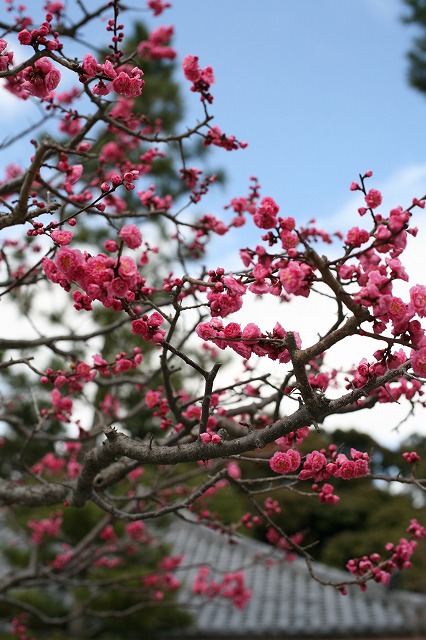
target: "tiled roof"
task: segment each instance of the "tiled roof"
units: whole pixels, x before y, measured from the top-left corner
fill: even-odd
[[[402,591],[392,591],[381,585],[370,584],[365,593],[357,586],[349,588],[345,597],[331,587],[322,585],[310,577],[305,562],[299,558],[292,562],[266,563],[266,557],[271,558],[271,546],[240,537],[237,544],[229,544],[227,536],[198,524],[174,519],[165,537],[172,546],[174,554],[185,556],[183,563],[193,566],[179,595],[181,603],[192,602],[191,611],[194,618],[193,626],[175,633],[170,632],[166,638],[202,640],[209,639],[295,638],[374,637],[411,636],[426,638],[426,596]],[[222,571],[235,571],[245,567],[246,585],[252,592],[252,597],[245,609],[238,609],[229,601],[222,598],[206,599],[191,593],[191,586],[197,571],[195,565],[204,564]],[[316,571],[322,578],[343,582],[349,574],[316,563]]]

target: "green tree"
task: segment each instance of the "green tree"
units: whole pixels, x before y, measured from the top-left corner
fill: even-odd
[[[153,586],[144,586],[143,579],[155,571],[169,551],[168,547],[153,545],[153,537],[146,533],[143,538],[144,547],[127,554],[133,539],[124,533],[124,524],[115,525],[116,532],[128,543],[120,542],[109,565],[99,565],[95,571],[83,562],[76,573],[86,581],[87,587],[59,584],[53,592],[42,580],[38,588],[19,589],[12,593],[17,600],[27,603],[29,614],[28,624],[40,638],[96,637],[108,640],[120,637],[139,639],[144,632],[153,637],[157,631],[187,624],[192,617],[173,606],[174,591],[165,589],[165,600],[157,607],[152,602]],[[27,392],[32,385],[31,372],[11,368],[4,372],[2,393],[5,405],[12,406],[21,431],[8,430],[0,459],[0,478],[9,478],[13,461],[20,460],[23,472],[29,472],[46,451],[45,444],[31,433],[35,417],[47,409],[52,386],[48,385],[33,396]],[[142,96],[134,100],[133,113],[140,116],[148,129],[159,128],[173,138],[184,120],[184,107],[179,84],[175,79],[176,65],[173,59],[153,58],[142,53],[135,58],[151,79]],[[104,416],[112,422],[117,419],[116,406],[127,412],[127,426],[135,437],[143,437],[147,431],[144,425],[147,414],[140,391],[158,385],[158,379],[148,375],[140,379],[131,368],[111,396],[107,377],[98,385],[95,402],[104,408]],[[82,509],[69,508],[61,511],[61,538],[54,544],[41,544],[37,550],[37,561],[48,567],[56,555],[81,541],[90,530],[101,536],[113,526],[113,520],[92,504]],[[209,150],[200,143],[191,139],[185,142],[185,156],[180,142],[174,144],[166,155],[158,151],[158,157],[146,165],[157,195],[178,199],[185,189],[178,167],[196,157],[198,166]],[[93,147],[93,160],[85,167],[95,178],[101,166],[102,171],[114,171],[126,159],[136,164],[144,153],[152,151],[152,145],[136,145],[124,135],[118,138],[108,127],[99,132]],[[30,533],[26,524],[31,519],[31,510],[22,508],[14,510],[14,517],[1,520],[1,528],[11,531],[0,551],[3,563],[18,570],[28,566],[35,551],[28,535],[18,536],[16,546],[8,544],[20,527]],[[104,329],[98,353],[109,363],[117,353],[127,352],[131,331],[118,322],[113,311],[104,308],[94,310],[94,318]],[[118,227],[115,218],[86,219],[79,224],[75,235],[93,253],[101,251],[111,225]],[[38,324],[61,328],[66,310],[58,305],[37,311]],[[149,39],[149,31],[143,23],[136,23],[132,34],[125,43],[125,51],[134,52],[140,43]],[[23,290],[10,293],[26,316],[33,314],[35,301]],[[31,616],[31,607],[35,607],[45,615],[58,619],[54,635],[37,616]],[[64,432],[64,422],[52,419],[49,424],[49,434],[53,439]],[[75,362],[86,357],[84,348],[73,345],[67,355]],[[160,239],[167,239],[167,229],[162,217],[153,215]],[[135,209],[137,200],[133,191],[128,191],[123,199],[128,210]],[[9,618],[19,611],[19,607],[13,607],[13,597],[10,605],[2,605],[0,613]],[[58,370],[60,360],[53,349],[46,364],[53,370]],[[146,483],[158,484],[161,480],[161,473],[147,473]],[[147,342],[142,354],[146,362],[152,357],[153,346]],[[92,431],[97,434],[100,415],[92,415]],[[22,429],[27,433],[31,446],[22,448]],[[48,518],[51,511],[47,508],[39,512],[39,519]],[[13,257],[17,263],[25,257],[18,248]],[[109,143],[113,145],[110,157],[101,154]],[[126,636],[122,635],[123,624],[120,610],[126,618]],[[21,351],[23,357],[30,357],[31,349]],[[155,283],[155,266],[151,266],[152,279]],[[10,418],[4,412],[0,417],[7,422]],[[58,144],[66,144],[67,137],[63,136]],[[140,613],[144,598],[148,603]],[[61,217],[68,216],[65,206]],[[105,614],[114,610],[114,618]]]
[[[412,86],[423,93],[426,93],[426,4],[425,0],[403,0],[404,5],[409,9],[408,15],[404,15],[403,20],[405,23],[414,25],[419,28],[420,34],[413,39],[413,43],[408,55],[409,64],[408,75],[409,81]]]

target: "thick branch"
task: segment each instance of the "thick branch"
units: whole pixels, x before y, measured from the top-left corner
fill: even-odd
[[[0,350],[2,351],[6,349],[21,349],[32,348],[40,346],[48,346],[62,341],[77,342],[85,342],[93,338],[110,333],[128,322],[128,318],[124,318],[86,334],[67,334],[48,337],[43,336],[38,338],[28,340],[22,339],[4,339],[0,338]]]
[[[52,483],[39,485],[34,485],[18,484],[0,479],[0,506],[19,504],[27,506],[48,506],[58,504],[66,500],[70,488],[65,485]]]
[[[370,314],[366,308],[354,302],[352,296],[346,292],[338,280],[333,275],[328,265],[328,262],[326,258],[321,256],[308,245],[305,245],[306,249],[306,253],[314,266],[320,271],[323,281],[334,293],[337,299],[341,300],[344,304],[354,315],[358,319],[358,323],[368,320],[370,318]]]
[[[22,185],[20,188],[20,195],[17,203],[12,214],[0,214],[0,229],[17,224],[23,224],[27,221],[28,213],[28,199],[34,182],[42,164],[44,159],[50,148],[50,143],[44,139],[38,147],[33,158],[32,163],[23,177]],[[60,206],[56,203],[51,203],[50,209],[55,210]]]
[[[34,486],[16,485],[10,482],[0,481],[0,504],[50,505],[68,500],[69,504],[76,507],[83,506],[86,500],[90,498],[93,488],[96,484],[96,476],[117,458],[123,456],[142,464],[175,465],[179,463],[224,458],[263,448],[277,439],[304,426],[323,421],[327,416],[339,412],[342,408],[352,404],[375,389],[398,377],[404,375],[410,366],[410,362],[406,362],[397,369],[389,371],[379,378],[374,378],[363,387],[350,392],[335,400],[331,400],[318,396],[317,404],[310,408],[304,405],[291,415],[281,419],[261,430],[251,430],[244,436],[234,440],[224,441],[220,444],[204,444],[198,438],[195,442],[173,446],[151,446],[140,442],[110,427],[104,430],[108,440],[102,445],[91,450],[86,456],[81,474],[75,485],[48,485]]]

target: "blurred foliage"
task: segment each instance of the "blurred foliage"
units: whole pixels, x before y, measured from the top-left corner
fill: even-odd
[[[53,640],[89,637],[103,640],[153,638],[161,630],[187,625],[192,618],[174,604],[174,593],[165,591],[164,600],[157,605],[140,583],[140,577],[155,569],[160,559],[170,551],[164,546],[140,544],[135,555],[122,554],[120,565],[103,570],[111,586],[96,594],[91,604],[94,609],[105,613],[105,617],[97,620],[89,615],[73,622],[50,627],[35,616],[28,616],[29,629],[37,638]],[[37,376],[24,367],[10,367],[5,372],[1,393],[3,408],[10,409],[27,431],[5,427],[7,432],[0,460],[0,477],[9,478],[18,461],[24,475],[46,452],[56,450],[51,442],[37,438],[37,421],[41,410],[51,408],[52,384],[40,385]],[[142,95],[135,100],[135,111],[143,116],[148,126],[160,121],[162,134],[173,135],[184,128],[184,103],[174,61],[139,58],[135,61],[144,70],[146,82]],[[150,360],[159,354],[151,343],[142,345],[144,362],[141,372],[131,369],[124,374],[129,383],[116,386],[121,410],[138,409],[126,422],[126,428],[135,437],[143,437],[148,429],[155,434],[155,421],[142,402],[146,388],[158,386],[158,381],[148,373],[159,366],[150,367]],[[21,507],[6,511],[0,526],[15,534],[14,544],[10,544],[10,535],[5,538],[7,544],[0,544],[0,560],[2,569],[6,566],[22,569],[28,566],[35,546],[30,542],[27,522],[31,517],[48,518],[52,508],[29,509]],[[179,170],[182,166],[181,148],[172,142],[167,149],[167,157],[155,159],[151,172],[141,176],[134,192],[119,193],[134,210],[142,208],[136,193],[155,183],[156,193],[161,196],[170,195],[175,199],[188,192],[180,178]],[[55,544],[41,544],[36,551],[40,566],[48,566],[64,544],[75,546],[106,516],[95,504],[87,504],[83,509],[61,508],[63,520],[60,537]],[[69,614],[82,598],[91,593],[91,586],[80,589],[71,584],[53,583],[52,588],[34,588],[15,590],[12,595],[38,608],[48,616],[60,617]],[[52,304],[38,310],[37,301],[29,292],[19,290],[11,294],[20,311],[31,319],[37,310],[37,323],[42,326],[45,317],[58,335],[66,333],[68,324],[62,296],[52,292]],[[88,247],[89,252],[104,251],[103,243],[111,233],[110,227],[103,224],[97,215],[80,216],[74,235],[75,240]],[[117,353],[127,352],[133,343],[129,326],[124,325],[118,330],[104,334],[99,341],[98,352],[111,364]],[[61,343],[61,349],[46,350],[46,365],[56,371],[64,366],[63,353],[69,354],[74,361],[88,358],[88,354],[71,343]],[[200,139],[184,141],[185,161],[189,167],[194,158],[200,167],[210,153]],[[148,39],[149,33],[144,25],[136,23],[132,34],[126,42],[125,49],[132,52],[142,40]],[[95,306],[92,319],[99,326],[108,326],[118,319],[113,311]],[[53,418],[43,421],[43,435],[57,436],[67,432],[68,426]],[[100,376],[94,404],[98,407],[110,391],[109,378]],[[166,243],[169,230],[157,215],[149,215],[160,239]],[[18,607],[4,605],[0,610],[0,640],[5,637],[1,621],[19,613]],[[149,270],[151,283],[161,288],[155,256],[151,253],[151,262],[144,268]],[[99,154],[102,146],[113,137],[105,128],[91,149]],[[162,480],[162,471],[147,470],[144,482],[154,484]],[[140,147],[128,150],[134,161],[153,145],[141,143]],[[137,605],[145,597],[147,606],[128,616],[120,616],[120,612]],[[114,580],[128,574],[138,576],[124,586],[113,586]],[[84,429],[88,431],[97,423],[96,413],[85,419]],[[123,533],[125,523],[114,523],[117,534]],[[22,357],[32,357],[31,349],[22,349]],[[87,169],[95,174],[97,167],[95,160]],[[27,258],[19,248],[16,260]],[[182,382],[176,373],[174,379],[178,387]],[[145,381],[143,385],[132,383],[132,379]],[[217,171],[221,181],[224,173]],[[103,572],[97,568],[97,578]],[[36,244],[29,238],[28,245]]]
[[[157,543],[158,534],[154,526],[148,533],[153,545],[148,540],[138,543],[130,540],[120,547],[121,536],[124,532],[125,522],[115,522],[114,530],[118,537],[119,550],[111,552],[111,557],[120,557],[120,563],[115,566],[89,566],[82,575],[80,570],[74,585],[72,578],[62,584],[60,573],[56,573],[47,589],[41,582],[38,588],[18,588],[9,592],[9,596],[36,608],[46,616],[58,618],[53,629],[37,616],[25,615],[28,628],[40,640],[64,640],[70,638],[86,638],[139,640],[142,634],[154,639],[161,630],[185,626],[191,623],[192,617],[185,611],[177,608],[174,602],[174,591],[163,591],[163,599],[157,604],[153,599],[152,590],[143,584],[143,577],[157,572],[159,563],[164,556],[170,554],[170,547]],[[88,503],[81,509],[66,508],[61,510],[63,518],[60,534],[52,545],[50,539],[35,547],[24,533],[2,548],[0,562],[3,567],[4,562],[18,570],[28,566],[37,548],[37,556],[41,566],[49,567],[57,552],[65,549],[65,545],[77,545],[100,522],[105,519],[105,514],[92,503]],[[26,523],[33,513],[30,509],[22,508],[13,512],[17,524],[28,530]],[[0,620],[20,614],[20,609],[11,605],[0,604]],[[73,620],[61,623],[60,618],[71,615],[83,603],[88,603],[88,612],[79,615]],[[38,510],[37,519],[48,517],[52,510],[47,507]],[[2,523],[11,530],[11,520]],[[2,635],[0,622],[0,639],[10,636]],[[128,553],[127,546],[132,547],[133,551]]]
[[[411,48],[407,55],[409,61],[408,78],[411,85],[422,93],[426,93],[426,0],[403,0],[403,4],[409,9],[409,13],[403,15],[403,21],[408,24],[414,25],[419,28],[420,34],[413,39],[413,43]]]

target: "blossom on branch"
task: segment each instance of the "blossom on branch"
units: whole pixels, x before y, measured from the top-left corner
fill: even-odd
[[[287,496],[314,501],[314,508],[329,509],[345,497],[347,483],[374,487],[383,472],[369,454],[347,445],[355,439],[312,433],[334,416],[380,411],[380,404],[407,405],[407,418],[426,405],[426,283],[411,284],[406,256],[420,231],[414,224],[426,204],[423,196],[384,211],[380,190],[365,188],[372,171],[362,172],[349,188],[365,205],[358,210],[366,224],[348,223],[345,233],[324,231],[314,217],[303,223],[262,191],[258,179],[252,175],[244,192],[228,199],[224,207],[207,208],[208,197],[222,177],[208,170],[209,146],[232,152],[247,146],[233,133],[225,133],[210,113],[213,67],[200,67],[198,55],[186,55],[181,63],[187,92],[199,93],[200,113],[193,123],[179,122],[181,98],[173,79],[173,27],[156,27],[143,42],[128,37],[129,12],[116,0],[90,12],[88,3],[43,1],[44,23],[26,8],[8,0],[4,34],[17,34],[14,55],[0,37],[0,71],[7,89],[24,100],[35,98],[43,116],[28,133],[12,132],[3,146],[7,156],[0,182],[0,229],[14,228],[0,243],[0,296],[7,320],[0,342],[3,411],[1,417],[0,504],[5,510],[4,524],[30,543],[19,550],[19,569],[10,553],[11,572],[1,583],[2,613],[21,608],[26,609],[34,585],[54,600],[63,621],[73,619],[70,605],[78,595],[82,624],[108,635],[104,620],[162,602],[173,608],[181,576],[194,559],[167,555],[166,540],[178,518],[220,531],[223,544],[235,541],[240,527],[265,537],[280,561],[304,556],[315,579],[308,536],[291,532]],[[383,554],[372,553],[348,560],[349,583],[388,582],[393,571],[410,568],[417,541],[426,536],[426,528],[410,515],[405,537],[385,543]],[[242,571],[217,573],[198,562],[193,591],[198,598],[225,598],[241,609],[251,598]],[[405,444],[399,468],[385,479],[420,492],[425,485],[421,441]],[[32,152],[17,165],[10,164],[9,147],[28,135]],[[223,519],[221,492],[244,496],[245,506]],[[83,47],[101,19],[107,38],[94,56]],[[158,16],[170,3],[149,0],[145,7]],[[351,353],[351,345],[357,349],[353,361],[333,360],[335,353]],[[228,251],[234,237],[245,242],[233,257]],[[66,92],[55,93],[62,76],[67,82]],[[39,619],[57,623],[44,608]],[[300,311],[292,312],[296,296],[302,297]],[[28,619],[37,618],[35,598]],[[167,517],[167,530],[154,525]],[[313,329],[305,335],[305,318]],[[344,593],[343,582],[332,585]]]
[[[24,69],[22,73],[21,90],[25,90],[31,95],[44,99],[50,96],[53,90],[58,86],[61,79],[61,75],[58,69],[55,68],[51,61],[47,58],[42,58],[35,61],[33,65]]]

